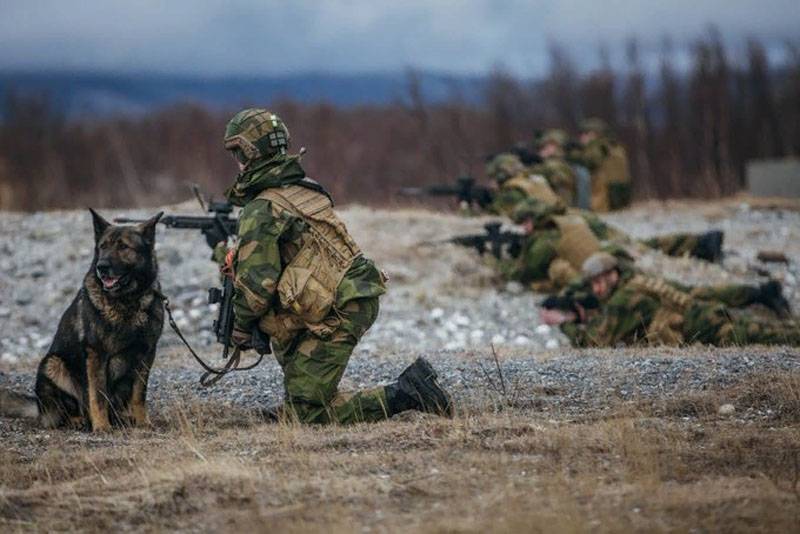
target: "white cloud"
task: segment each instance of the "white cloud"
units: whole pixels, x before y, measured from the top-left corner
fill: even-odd
[[[605,0],[528,1],[518,0],[408,0],[401,2],[379,2],[366,0],[316,1],[215,0],[202,2],[185,0],[128,2],[101,0],[66,2],[55,0],[7,2],[0,8],[0,68],[76,67],[89,69],[216,73],[278,72],[320,70],[331,71],[393,71],[407,66],[464,73],[482,72],[499,62],[520,73],[540,72],[546,65],[546,42],[552,38],[571,47],[580,63],[594,60],[595,45],[602,40],[614,46],[633,34],[654,45],[667,32],[679,41],[693,38],[714,23],[726,36],[738,39],[752,34],[776,42],[789,38],[799,38],[800,3],[795,0]]]

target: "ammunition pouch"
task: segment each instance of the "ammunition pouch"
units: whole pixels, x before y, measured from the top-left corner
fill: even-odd
[[[276,216],[293,215],[303,220],[306,226],[302,238],[302,245],[286,266],[278,282],[277,291],[282,309],[300,318],[310,330],[318,324],[323,331],[329,327],[321,325],[333,307],[338,287],[355,259],[361,255],[361,251],[349,235],[344,224],[333,212],[331,199],[321,192],[298,185],[290,185],[286,187],[265,189],[258,197],[270,201]]]
[[[683,315],[667,308],[660,308],[656,313],[647,329],[646,335],[647,339],[650,344],[660,344],[673,346],[680,345],[684,339],[682,330],[684,319]]]
[[[629,283],[629,287],[658,299],[661,305],[648,326],[646,335],[649,342],[654,344],[677,345],[683,342],[684,338],[682,333],[685,315],[693,303],[691,296],[669,285],[662,279],[639,275],[635,275]]]
[[[295,337],[299,331],[304,329],[306,326],[304,321],[295,315],[288,313],[283,313],[277,314],[273,311],[271,311],[261,317],[258,324],[259,329],[269,335],[271,339],[279,344],[285,345]]]
[[[563,288],[569,285],[571,281],[580,276],[580,272],[571,265],[567,260],[561,258],[557,258],[552,261],[548,269],[548,277],[554,288],[559,289]]]
[[[556,250],[559,257],[567,261],[576,271],[580,271],[585,260],[590,256],[601,249],[601,244],[584,219],[578,215],[566,215],[552,217],[560,232],[561,236],[556,246]]]

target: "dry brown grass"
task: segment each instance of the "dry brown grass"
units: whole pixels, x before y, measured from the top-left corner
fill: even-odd
[[[420,415],[405,416],[384,424],[323,428],[259,423],[240,410],[188,402],[155,414],[155,428],[97,436],[73,432],[43,432],[17,421],[10,424],[0,456],[0,524],[4,530],[101,530],[122,528],[153,531],[161,529],[315,531],[533,532],[626,531],[796,531],[800,524],[800,430],[798,423],[798,375],[754,376],[727,392],[711,391],[692,400],[699,408],[689,418],[676,399],[658,406],[624,407],[610,415],[589,420],[549,419],[519,409],[463,415],[451,421]],[[720,416],[715,409],[723,396],[738,406],[735,416]],[[738,418],[745,410],[776,409],[774,417]]]

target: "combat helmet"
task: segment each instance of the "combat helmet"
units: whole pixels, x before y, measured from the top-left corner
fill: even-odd
[[[560,147],[564,147],[567,143],[569,136],[564,130],[558,129],[548,129],[537,138],[537,146],[540,148],[550,143],[553,143]]]
[[[500,183],[502,183],[515,176],[525,171],[525,167],[519,157],[511,153],[502,153],[493,157],[486,166],[486,173],[488,177]]]
[[[584,261],[582,267],[582,275],[588,279],[591,279],[614,269],[617,269],[619,265],[617,258],[608,252],[601,251],[593,254]]]
[[[521,224],[529,219],[533,221],[534,225],[539,226],[545,219],[562,214],[566,211],[563,205],[559,202],[551,204],[535,198],[528,198],[520,202],[510,215],[511,220],[516,224]]]
[[[288,129],[282,120],[275,114],[265,109],[257,108],[248,108],[237,113],[228,123],[225,130],[224,143],[225,149],[232,151],[240,162],[247,164],[257,159],[274,156],[279,153],[285,153],[289,145],[290,137]]]
[[[602,136],[607,135],[609,130],[608,125],[605,121],[599,118],[595,117],[591,117],[581,121],[580,126],[580,132],[593,132],[597,134]]]

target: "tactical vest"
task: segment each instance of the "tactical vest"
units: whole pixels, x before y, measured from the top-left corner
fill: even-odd
[[[682,330],[684,317],[692,302],[690,295],[671,286],[662,279],[637,274],[628,282],[628,287],[634,290],[658,299],[661,304],[647,328],[646,336],[650,343],[659,343],[669,345],[679,345],[683,340]]]
[[[528,197],[541,201],[548,205],[554,205],[559,202],[559,198],[553,190],[545,178],[540,175],[516,175],[502,184],[502,188],[516,189],[522,192]]]
[[[609,188],[623,184],[630,184],[631,179],[627,154],[625,148],[621,145],[615,143],[608,146],[608,153],[592,176],[592,211],[605,212],[614,208],[625,207],[623,206],[612,206],[609,196]]]
[[[601,244],[584,219],[577,215],[556,216],[552,218],[560,232],[560,237],[556,247],[556,253],[578,271],[582,270],[583,262],[590,256],[601,249]]]
[[[270,201],[276,216],[284,216],[288,213],[303,220],[307,224],[302,236],[302,245],[286,266],[278,282],[277,290],[282,308],[297,316],[308,324],[321,323],[329,313],[335,301],[337,289],[355,259],[361,256],[361,251],[349,234],[344,224],[334,212],[331,199],[321,190],[315,190],[299,185],[290,185],[278,188],[267,188],[256,197]]]

